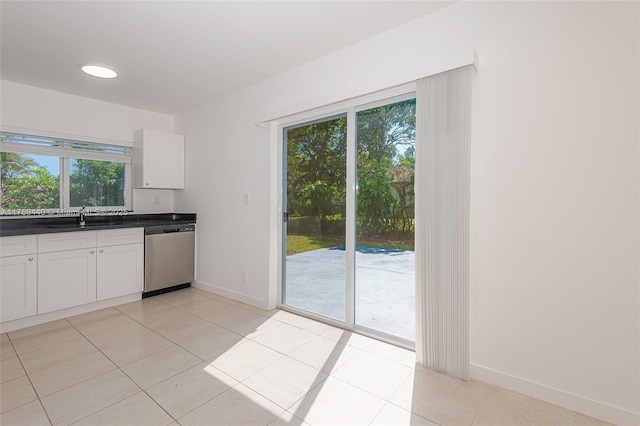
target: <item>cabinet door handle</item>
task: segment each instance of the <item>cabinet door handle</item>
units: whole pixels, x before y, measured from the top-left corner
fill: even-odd
[[[90,254],[94,254],[94,250],[92,250],[91,249]]]
[[[33,261],[35,259],[33,257],[29,257],[28,259],[29,261]]]
[[[101,249],[100,248],[99,253],[103,253],[103,249]]]

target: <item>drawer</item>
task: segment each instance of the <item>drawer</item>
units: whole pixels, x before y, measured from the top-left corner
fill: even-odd
[[[90,248],[96,248],[96,231],[80,231],[78,232],[64,232],[38,235],[38,251],[39,253]]]
[[[144,228],[121,228],[123,229],[103,230],[97,231],[97,246],[103,247],[106,246],[110,246],[126,244],[143,243],[144,241]]]
[[[37,252],[37,235],[22,235],[20,236],[16,236],[0,237],[0,257],[14,256],[28,254],[32,254]]]

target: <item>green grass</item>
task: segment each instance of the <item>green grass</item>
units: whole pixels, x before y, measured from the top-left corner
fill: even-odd
[[[363,237],[359,237],[358,240],[357,245],[362,245],[371,247],[386,248],[415,251],[415,247],[412,243],[404,241],[398,241],[388,240],[376,238]]]
[[[343,240],[338,238],[300,235],[287,235],[287,255],[291,255],[306,252],[323,248],[335,246],[343,243]]]
[[[287,235],[287,255],[291,255],[344,244],[344,239],[337,237],[330,237],[302,235]],[[358,237],[358,245],[364,245],[372,247],[388,248],[406,250],[414,250],[414,245],[405,241],[391,241],[383,239],[378,239],[363,237]]]

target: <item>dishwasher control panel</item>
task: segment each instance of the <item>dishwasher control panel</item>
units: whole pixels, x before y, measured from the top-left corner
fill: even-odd
[[[153,226],[145,228],[145,235],[164,234],[168,233],[187,232],[195,232],[195,225],[163,225],[161,226]]]

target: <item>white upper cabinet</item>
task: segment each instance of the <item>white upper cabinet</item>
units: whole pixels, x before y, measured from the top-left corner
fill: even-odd
[[[135,188],[168,189],[184,189],[184,136],[146,129],[140,129],[134,133],[133,169]]]

